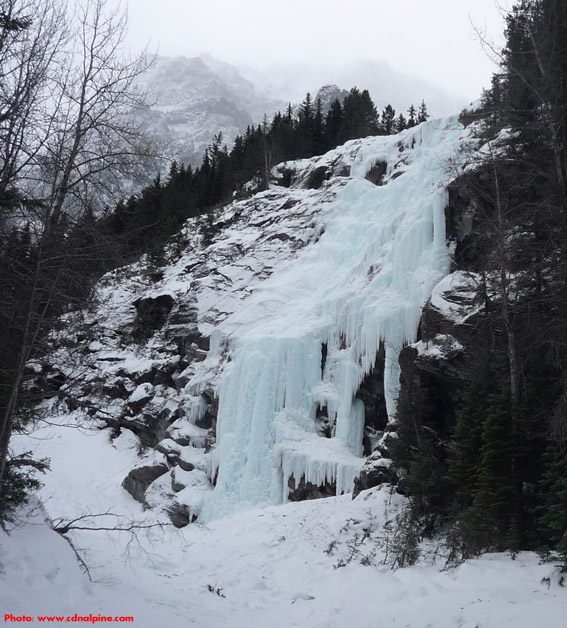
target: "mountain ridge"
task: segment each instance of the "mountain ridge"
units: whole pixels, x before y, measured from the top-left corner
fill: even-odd
[[[296,64],[264,71],[242,69],[207,55],[196,57],[157,57],[154,64],[139,80],[138,87],[147,92],[150,106],[133,114],[158,140],[169,159],[194,166],[199,164],[205,151],[219,132],[230,149],[236,135],[242,135],[248,126],[261,124],[265,115],[270,120],[274,113],[285,110],[290,102],[296,110],[308,91],[314,97],[324,87],[337,85],[336,95],[340,96],[353,87],[368,89],[379,110],[389,103],[404,115],[411,104],[417,107],[422,100],[426,101],[430,113],[436,117],[456,113],[464,103],[460,99],[451,97],[446,91],[415,77],[394,71],[385,63],[366,61],[354,62],[345,66],[323,68]],[[291,81],[300,87],[290,88]]]

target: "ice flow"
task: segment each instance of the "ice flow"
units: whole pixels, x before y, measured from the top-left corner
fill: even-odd
[[[450,253],[446,242],[444,209],[447,201],[447,184],[455,175],[455,157],[458,153],[463,127],[454,118],[429,122],[394,136],[369,138],[361,142],[351,167],[351,179],[323,215],[324,232],[318,240],[305,247],[291,262],[279,267],[245,303],[244,308],[218,328],[217,341],[225,332],[233,346],[232,358],[219,385],[218,443],[210,458],[210,474],[217,484],[206,500],[200,518],[206,521],[244,508],[287,500],[289,478],[316,485],[335,484],[337,494],[350,491],[363,460],[364,403],[355,396],[365,374],[373,367],[382,342],[386,357],[384,379],[387,411],[391,421],[394,416],[399,377],[398,356],[403,344],[415,341],[421,311],[434,286],[448,273]],[[331,438],[323,438],[317,431],[316,412],[325,406],[332,427]],[[377,162],[386,162],[387,169],[380,186],[371,183],[364,177]]]

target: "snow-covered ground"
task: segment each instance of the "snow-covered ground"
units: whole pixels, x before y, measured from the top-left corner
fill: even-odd
[[[125,433],[111,444],[106,431],[50,426],[35,433],[35,453],[52,458],[52,469],[40,494],[46,509],[36,506],[9,535],[0,535],[0,606],[2,615],[37,617],[50,616],[89,616],[134,617],[132,625],[142,628],[195,626],[201,628],[322,628],[402,626],[408,628],[536,628],[563,628],[567,614],[567,588],[562,588],[552,563],[540,564],[537,555],[525,553],[512,560],[508,555],[492,554],[445,571],[441,555],[434,565],[427,550],[418,565],[392,571],[384,562],[388,533],[383,523],[394,518],[404,502],[384,489],[372,489],[351,500],[351,495],[251,510],[204,525],[195,523],[179,531],[169,526],[128,532],[76,531],[68,535],[89,568],[92,583],[77,562],[70,546],[44,523],[46,518],[67,520],[87,514],[114,513],[76,523],[101,527],[148,525],[157,521],[155,512],[145,511],[119,485],[136,455],[135,442]],[[75,624],[55,621],[51,625]]]

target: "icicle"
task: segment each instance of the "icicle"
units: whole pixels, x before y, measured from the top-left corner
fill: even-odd
[[[365,139],[351,168],[352,177],[325,215],[325,231],[318,241],[302,250],[295,260],[276,270],[246,302],[243,309],[220,326],[213,339],[217,355],[224,349],[223,327],[238,336],[232,362],[226,370],[219,391],[218,444],[210,463],[210,476],[217,479],[216,489],[205,500],[201,516],[204,521],[247,506],[286,501],[289,478],[314,484],[335,483],[338,493],[351,490],[361,463],[365,405],[355,395],[365,375],[374,365],[381,342],[385,345],[385,391],[388,416],[394,416],[399,383],[398,355],[404,344],[415,340],[421,310],[436,283],[449,272],[449,253],[445,240],[444,210],[447,199],[446,186],[452,174],[447,164],[456,152],[462,128],[455,120],[429,122],[394,137]],[[330,422],[336,422],[332,439],[319,436],[314,418],[318,407],[326,407]],[[382,186],[375,186],[362,177],[378,160],[389,164]]]

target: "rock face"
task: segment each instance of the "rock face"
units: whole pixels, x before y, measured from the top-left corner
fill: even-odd
[[[302,501],[322,498],[332,496],[336,494],[336,486],[333,484],[329,484],[315,485],[309,482],[305,482],[304,478],[301,479],[297,486],[294,480],[290,478],[290,482],[288,498],[289,501]]]
[[[326,115],[330,109],[333,102],[337,100],[342,103],[348,94],[348,90],[339,88],[336,84],[329,85],[326,85],[320,88],[317,93],[313,102],[320,100],[322,113]]]
[[[461,402],[463,391],[471,375],[470,366],[478,347],[483,345],[478,341],[486,331],[482,314],[482,304],[478,303],[475,276],[469,273],[455,272],[441,281],[434,290],[431,298],[423,309],[420,322],[420,340],[403,348],[399,356],[400,372],[400,384],[397,408],[413,408],[415,390],[419,391],[420,419],[424,427],[431,429],[439,439],[447,438],[455,426],[457,412]],[[379,437],[365,445],[365,453],[371,453],[355,482],[354,497],[363,490],[386,483],[397,484],[398,478],[395,471],[389,464],[388,441],[390,434],[389,430],[395,430],[395,424],[386,426],[382,419],[373,429],[366,428],[366,433]],[[380,403],[379,380],[374,382],[374,398]],[[376,417],[384,416],[379,412]]]
[[[385,457],[386,451],[377,450],[366,459],[365,463],[355,481],[355,486],[353,492],[353,500],[363,491],[384,484],[396,484],[398,478],[389,465],[389,460]]]
[[[468,273],[456,272],[446,278],[437,286],[431,299],[424,310],[421,321],[422,341],[405,348],[400,357],[402,373],[407,372],[412,368],[416,369],[431,408],[430,414],[439,417],[436,421],[444,431],[452,429],[455,423],[455,411],[460,402],[463,388],[470,378],[470,366],[475,349],[480,345],[479,338],[486,333],[483,325],[482,304],[478,302],[475,277]]]
[[[135,322],[135,334],[140,337],[150,337],[154,331],[161,328],[165,323],[173,305],[174,301],[173,297],[168,294],[152,297],[140,298],[134,301],[134,305],[137,311],[137,318]]]
[[[188,507],[179,503],[175,503],[167,509],[167,511],[171,521],[176,528],[182,528],[186,526],[196,520],[196,516],[192,515]]]
[[[468,191],[469,175],[465,173],[448,187],[449,201],[445,210],[447,237],[454,250],[453,265],[457,270],[439,283],[423,310],[420,323],[421,341],[405,348],[400,355],[401,377],[400,399],[407,398],[413,385],[417,384],[423,396],[424,424],[434,430],[441,438],[445,438],[453,430],[464,389],[471,377],[471,364],[475,363],[479,348],[485,346],[489,334],[497,341],[498,329],[487,329],[487,320],[484,314],[484,304],[479,298],[481,279],[475,273],[479,262],[487,252],[482,249],[483,238],[478,227],[478,217],[484,209],[471,203]],[[473,185],[480,185],[476,174]]]
[[[162,143],[170,158],[186,164],[198,165],[207,146],[211,144],[215,135],[222,132],[223,142],[230,146],[236,136],[245,132],[247,126],[262,122],[263,114],[271,115],[285,106],[284,102],[269,98],[260,93],[251,82],[243,78],[235,67],[206,56],[193,58],[173,58],[159,57],[149,70],[139,79],[140,87],[148,93],[148,101],[152,104],[147,109],[136,111],[135,115]]]
[[[366,375],[363,379],[355,396],[364,403],[365,412],[363,446],[365,456],[371,455],[375,450],[388,422],[384,385],[385,353],[383,343],[376,357],[375,365]]]
[[[420,340],[404,348],[399,355],[400,383],[398,407],[411,407],[413,391],[419,390],[422,414],[420,418],[424,426],[431,429],[442,440],[447,438],[455,427],[457,413],[461,403],[464,390],[471,377],[471,364],[475,363],[479,347],[485,346],[488,333],[496,338],[498,330],[488,330],[483,310],[484,304],[479,301],[479,277],[475,274],[479,259],[488,253],[482,249],[482,241],[478,227],[478,216],[483,208],[472,205],[467,190],[469,176],[465,175],[449,186],[449,201],[445,209],[447,237],[453,248],[453,266],[458,269],[439,283],[433,291],[431,298],[423,309],[420,320]],[[387,432],[385,438],[370,450],[375,452],[368,457],[355,483],[354,497],[362,490],[386,483],[397,485],[398,478],[394,469],[389,466],[387,445],[389,436]],[[379,163],[367,176],[373,182],[379,184],[382,168]]]
[[[379,161],[370,169],[366,176],[368,180],[376,185],[382,185],[384,177],[387,171],[387,162]]]

